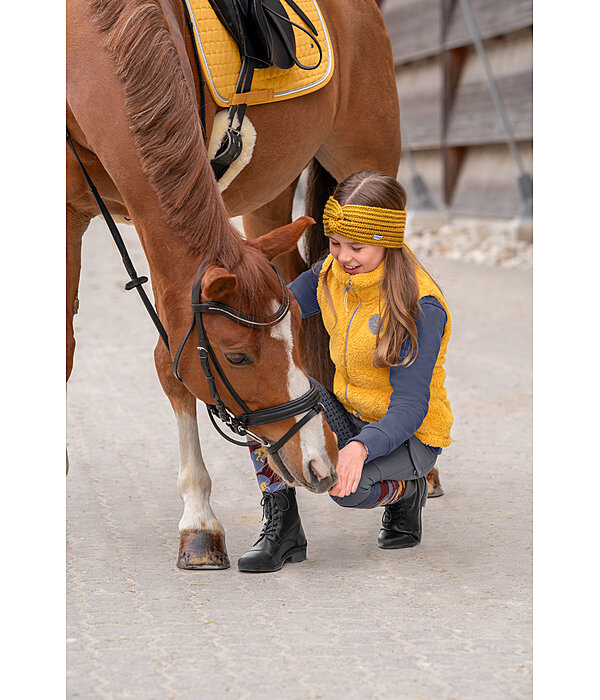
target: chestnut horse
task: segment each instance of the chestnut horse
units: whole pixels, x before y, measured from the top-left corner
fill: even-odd
[[[196,420],[196,398],[209,403],[209,391],[193,341],[186,344],[179,360],[180,383],[172,373],[173,355],[189,327],[191,290],[203,268],[202,301],[220,301],[244,313],[264,318],[270,316],[281,302],[282,289],[268,259],[276,259],[287,281],[306,268],[295,243],[313,220],[305,216],[290,224],[294,192],[301,172],[312,162],[308,199],[320,211],[335,182],[360,169],[378,170],[396,176],[401,151],[398,104],[390,40],[374,0],[319,0],[330,32],[336,65],[332,80],[317,92],[276,104],[248,106],[247,114],[258,133],[252,159],[221,196],[210,167],[202,135],[198,106],[199,82],[195,68],[192,39],[186,28],[182,0],[67,0],[67,128],[84,165],[113,215],[131,217],[147,258],[157,312],[171,341],[170,353],[160,340],[154,352],[158,377],[174,411],[179,432],[180,460],[178,487],[183,504],[178,565],[183,568],[226,568],[228,564],[223,528],[210,507],[211,482],[202,458]],[[300,396],[309,388],[299,355],[299,309],[294,299],[285,321],[267,330],[248,329],[220,316],[206,315],[205,327],[220,364],[251,410],[270,407]],[[76,312],[83,233],[99,211],[72,152],[67,148],[67,379],[71,372],[74,352],[73,316]],[[288,478],[318,493],[328,490],[336,479],[336,440],[320,414],[301,428],[281,450]],[[262,436],[276,442],[298,419],[290,418],[260,428]],[[208,139],[217,107],[207,93],[206,123]],[[232,225],[228,217],[242,215],[247,242]],[[240,412],[218,378],[219,392],[230,410]]]

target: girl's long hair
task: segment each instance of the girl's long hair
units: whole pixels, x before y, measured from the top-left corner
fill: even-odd
[[[416,322],[421,311],[419,300],[419,289],[416,274],[417,267],[424,269],[412,252],[405,245],[400,248],[386,248],[379,300],[381,318],[377,332],[374,366],[378,368],[408,365],[413,362],[418,353],[417,330]],[[352,175],[339,183],[333,195],[341,205],[351,204],[400,210],[405,209],[407,196],[404,188],[394,178],[378,172],[363,171]],[[327,282],[328,271],[323,274],[323,287],[326,299],[336,316]],[[402,346],[406,338],[410,338],[410,350],[403,359],[399,361]]]

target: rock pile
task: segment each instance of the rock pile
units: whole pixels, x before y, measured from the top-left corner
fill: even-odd
[[[423,226],[416,221],[407,227],[406,241],[412,248],[417,256],[439,256],[471,263],[504,267],[525,270],[532,270],[533,258],[531,240],[522,240],[522,226],[517,222],[495,223],[487,223],[483,220],[467,220],[462,222],[457,220],[439,225]]]
[[[453,221],[416,216],[411,219],[410,214],[407,224],[406,241],[418,257],[438,256],[470,263],[504,267],[523,270],[531,270],[533,263],[533,248],[530,228],[517,220],[501,222],[496,220],[476,219],[457,219]],[[242,233],[243,231],[241,216],[231,220]],[[301,255],[306,256],[302,239],[299,244]],[[303,214],[299,206],[294,212],[294,218]]]

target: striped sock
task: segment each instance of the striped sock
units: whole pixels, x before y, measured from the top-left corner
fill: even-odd
[[[251,458],[256,474],[259,487],[262,492],[272,493],[278,491],[288,489],[287,485],[282,481],[278,475],[273,472],[267,463],[267,452],[259,445],[249,446]]]
[[[406,485],[404,481],[386,480],[388,481],[381,482],[382,488],[381,500],[376,504],[379,506],[384,506],[389,505],[398,501],[403,497]]]
[[[369,509],[381,506],[389,505],[396,502],[401,499],[405,491],[405,481],[387,480],[375,483],[371,488],[371,492],[367,498],[355,507],[363,509]]]

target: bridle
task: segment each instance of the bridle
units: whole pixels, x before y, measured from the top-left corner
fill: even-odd
[[[273,407],[251,411],[232,386],[217,359],[209,341],[203,321],[203,313],[210,313],[224,316],[243,326],[258,329],[265,329],[275,326],[285,318],[290,308],[289,292],[277,267],[271,263],[280,281],[282,292],[282,302],[272,318],[264,320],[246,314],[220,302],[211,301],[201,302],[202,272],[192,290],[192,301],[191,306],[194,316],[190,326],[178,349],[173,362],[173,372],[176,378],[182,381],[179,372],[179,362],[181,354],[195,326],[198,334],[198,347],[200,363],[206,379],[213,404],[206,403],[209,416],[216,430],[230,442],[237,445],[246,446],[253,443],[237,441],[221,431],[215,419],[219,419],[235,433],[240,436],[248,436],[256,443],[260,444],[278,463],[282,460],[277,453],[285,443],[311,419],[324,410],[317,385],[309,378],[310,388],[306,393],[299,397]],[[306,414],[275,443],[250,431],[249,428],[276,422],[302,414]],[[211,362],[228,392],[244,412],[237,416],[226,407],[217,390],[215,378],[211,370]]]
[[[193,320],[178,349],[173,362],[173,373],[178,380],[182,382],[178,369],[181,353],[194,327],[198,329],[198,348],[200,361],[214,404],[206,403],[209,416],[213,425],[221,435],[234,444],[244,446],[255,444],[262,445],[281,469],[287,472],[278,453],[285,443],[311,419],[324,410],[320,400],[319,388],[309,376],[310,388],[306,393],[297,398],[270,408],[251,411],[229,382],[214,353],[207,336],[202,317],[202,313],[212,313],[225,316],[246,327],[258,329],[271,327],[281,322],[290,310],[289,292],[277,267],[271,263],[276,272],[282,288],[282,302],[272,319],[261,320],[221,303],[212,301],[201,302],[202,269],[192,291],[192,303]],[[169,340],[166,331],[142,286],[148,281],[146,276],[138,276],[117,226],[78,155],[67,129],[67,141],[77,160],[120,253],[130,280],[125,286],[126,290],[137,290],[166,348],[170,353]],[[247,428],[273,423],[303,414],[306,414],[275,443],[252,432]],[[227,408],[219,395],[210,365],[211,361],[226,389],[244,412],[238,417]],[[250,437],[251,441],[243,442],[235,440],[220,430],[216,422],[217,417],[237,435]]]

